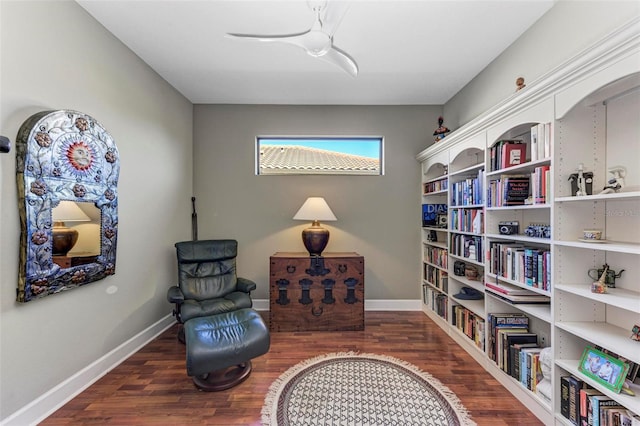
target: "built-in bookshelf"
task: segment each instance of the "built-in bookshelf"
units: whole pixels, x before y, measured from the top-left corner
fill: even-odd
[[[639,23],[636,19],[574,58],[420,153],[423,204],[446,204],[446,229],[442,223],[422,229],[423,261],[423,311],[546,424],[570,425],[561,398],[561,388],[570,376],[609,397],[635,415],[640,416],[640,385],[635,388],[636,396],[614,392],[580,372],[579,361],[586,347],[598,347],[640,365],[640,342],[631,339],[633,325],[640,325],[640,169],[640,116],[640,56]],[[519,366],[505,358],[513,346],[505,336],[502,358],[496,358],[492,322],[499,315],[528,318],[526,332],[520,333],[527,342],[514,346],[534,363],[541,348],[550,347],[552,362],[549,390],[539,391],[535,384],[539,377],[522,373]],[[605,294],[592,292],[595,271],[607,268],[615,271],[615,286],[609,285]],[[603,231],[603,241],[584,240],[583,232],[592,229]],[[464,297],[472,290],[477,297]]]
[[[448,191],[448,155],[437,157],[432,162],[423,164],[422,175],[422,248],[423,268],[422,272],[423,304],[432,317],[443,323],[448,321],[449,300],[448,302],[448,234],[446,224],[448,205],[447,201]]]

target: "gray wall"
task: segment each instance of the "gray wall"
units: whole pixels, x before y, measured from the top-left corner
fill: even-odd
[[[441,109],[433,106],[272,106],[196,105],[194,109],[194,192],[198,199],[199,235],[201,239],[229,237],[239,240],[239,274],[257,281],[259,289],[253,294],[257,298],[268,299],[269,256],[277,251],[304,251],[300,232],[310,224],[291,219],[308,196],[324,196],[339,221],[323,223],[332,232],[326,251],[356,251],[365,257],[365,299],[418,299],[420,276],[420,167],[414,156],[432,142],[431,135]],[[385,176],[255,176],[255,138],[260,135],[379,135],[385,138]]]
[[[190,236],[190,207],[192,155],[192,105],[77,5],[71,1],[15,2],[2,0],[0,4],[1,23],[0,132],[14,142],[11,154],[0,154],[0,359],[0,419],[5,418],[171,312],[165,297],[167,287],[175,281],[175,258],[173,242]],[[15,303],[20,225],[18,216],[15,162],[15,137],[22,122],[35,112],[66,108],[82,111],[96,118],[110,133],[118,145],[121,161],[119,192],[119,233],[116,275],[80,288],[23,304]]]
[[[527,31],[443,106],[445,121],[450,128],[454,130],[514,93],[516,77],[524,76],[527,84],[531,84],[542,75],[563,63],[628,21],[640,15],[640,1],[586,1],[560,0]]]

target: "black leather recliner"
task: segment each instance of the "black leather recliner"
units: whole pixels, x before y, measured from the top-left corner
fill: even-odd
[[[167,294],[168,302],[175,304],[174,314],[179,323],[183,324],[193,318],[204,317],[253,307],[250,292],[256,289],[256,282],[236,276],[237,240],[223,239],[225,240],[207,240],[179,242],[175,244],[178,263],[178,285],[170,287]],[[184,343],[184,330],[181,326],[177,339]]]

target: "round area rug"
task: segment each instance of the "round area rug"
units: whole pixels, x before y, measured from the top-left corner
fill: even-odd
[[[262,410],[262,422],[264,426],[313,425],[378,425],[382,426],[399,425],[415,426],[420,425],[475,425],[468,413],[455,394],[429,374],[406,362],[392,357],[373,354],[333,353],[306,360],[289,369],[271,385]]]

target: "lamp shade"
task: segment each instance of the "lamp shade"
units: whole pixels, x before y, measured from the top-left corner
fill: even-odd
[[[293,218],[295,220],[326,221],[337,221],[336,217],[323,197],[309,197],[298,211]]]
[[[74,201],[60,201],[59,205],[53,208],[52,212],[53,220],[56,221],[68,222],[75,221],[89,221],[91,220]]]

